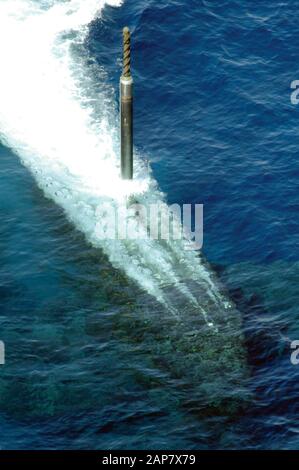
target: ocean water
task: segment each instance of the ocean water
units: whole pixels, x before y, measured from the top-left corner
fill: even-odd
[[[290,341],[299,339],[297,306],[299,293],[298,227],[296,215],[299,205],[297,187],[298,108],[290,102],[290,83],[298,78],[296,6],[292,2],[206,1],[108,0],[1,0],[0,7],[1,74],[0,79],[0,192],[1,196],[0,337],[6,344],[6,364],[0,368],[1,449],[193,449],[240,448],[299,449],[298,416],[299,367],[290,363]],[[145,203],[204,203],[204,257],[185,250],[180,242],[136,241],[105,242],[97,237],[96,223],[105,228],[109,222],[101,208],[106,201],[120,208],[130,195]],[[121,71],[121,29],[127,24],[132,30],[132,66],[135,83],[135,134],[136,178],[132,184],[119,180],[118,82]]]

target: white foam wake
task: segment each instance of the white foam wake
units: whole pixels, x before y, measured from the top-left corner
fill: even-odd
[[[63,207],[68,217],[86,236],[89,241],[103,249],[114,266],[122,270],[158,300],[174,310],[170,297],[166,295],[165,286],[174,286],[187,302],[198,308],[208,323],[212,325],[212,320],[205,310],[205,301],[192,293],[184,279],[190,279],[205,287],[207,299],[219,304],[222,299],[206,268],[192,252],[186,252],[180,242],[161,243],[154,240],[136,240],[104,241],[99,238],[95,229],[97,224],[108,224],[104,214],[97,210],[105,200],[122,205],[128,194],[138,194],[143,201],[154,202],[162,198],[142,160],[136,156],[136,179],[132,182],[124,182],[119,177],[119,144],[115,100],[111,99],[103,87],[105,71],[97,67],[97,77],[102,79],[102,84],[95,81],[92,68],[86,64],[86,55],[78,53],[88,31],[88,24],[99,15],[106,4],[120,7],[122,0],[56,0],[0,0],[0,50],[1,64],[0,87],[0,126],[1,140],[17,152],[25,165],[30,168],[44,192]]]

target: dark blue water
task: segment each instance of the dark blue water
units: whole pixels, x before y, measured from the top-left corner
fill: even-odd
[[[0,368],[0,418],[2,429],[0,444],[2,448],[132,449],[167,448],[267,448],[299,449],[298,416],[299,368],[290,364],[290,341],[298,338],[299,261],[298,182],[298,108],[290,102],[290,82],[299,78],[297,62],[299,42],[296,5],[292,1],[274,2],[179,0],[126,0],[121,8],[105,7],[101,17],[90,25],[86,46],[89,56],[106,69],[108,85],[118,90],[121,27],[128,23],[133,33],[133,70],[135,81],[135,143],[141,154],[149,158],[154,176],[170,203],[204,203],[204,253],[235,301],[241,316],[250,373],[248,388],[252,395],[248,406],[232,417],[224,414],[197,413],[180,405],[182,394],[180,384],[163,365],[163,353],[158,364],[151,351],[159,349],[159,332],[154,326],[150,342],[138,324],[139,306],[145,304],[159,316],[159,305],[122,273],[114,268],[101,250],[91,247],[66,218],[62,210],[45,197],[28,171],[11,150],[2,145],[0,163],[1,223],[0,244],[1,249],[0,320],[1,339],[6,343],[6,365]]]

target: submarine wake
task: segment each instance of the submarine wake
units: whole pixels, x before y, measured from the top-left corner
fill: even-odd
[[[124,207],[130,197],[144,205],[159,204],[168,211],[164,198],[143,159],[135,149],[135,179],[129,182],[120,179],[118,118],[114,90],[108,90],[105,70],[90,60],[85,47],[89,23],[100,18],[105,5],[121,8],[122,0],[84,0],[56,1],[2,0],[0,4],[0,36],[2,68],[0,79],[0,137],[3,143],[12,148],[32,174],[43,193],[63,208],[68,219],[81,231],[92,245],[103,250],[114,267],[124,272],[170,314],[156,319],[164,338],[163,342],[150,347],[154,357],[163,357],[165,365],[177,375],[187,374],[200,386],[192,398],[215,397],[212,407],[217,407],[219,402],[238,394],[238,385],[246,367],[239,314],[222,289],[208,264],[195,252],[186,250],[183,240],[127,239],[108,240],[98,236],[98,229],[109,230],[109,216],[103,208],[107,203],[117,207]],[[161,313],[155,304],[150,314],[154,318]],[[215,387],[216,375],[228,378]],[[190,365],[186,371],[186,361]]]

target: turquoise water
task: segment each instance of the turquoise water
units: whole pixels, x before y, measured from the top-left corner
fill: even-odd
[[[0,370],[1,448],[101,449],[174,448],[298,448],[297,400],[298,369],[290,363],[290,341],[297,338],[298,263],[297,182],[297,108],[290,103],[290,84],[296,77],[297,32],[295,8],[291,2],[272,3],[185,1],[124,1],[105,6],[96,17],[98,2],[23,1],[17,15],[13,4],[7,0],[1,4],[1,33],[6,39],[2,68],[0,102],[1,156],[0,160],[1,230],[0,339],[6,343],[6,363]],[[204,254],[228,291],[223,299],[217,280],[201,259],[184,253],[178,246],[165,249],[159,245],[100,245],[94,236],[94,207],[105,200],[120,200],[131,188],[122,187],[118,177],[117,89],[120,70],[120,31],[125,23],[133,29],[133,70],[135,81],[135,137],[138,177],[132,192],[147,201],[162,198],[155,181],[170,203],[204,203]],[[203,306],[212,322],[218,325],[218,333],[211,333],[199,312]],[[238,305],[227,322],[225,302],[229,297]],[[187,257],[184,269],[177,263],[178,256]],[[172,318],[173,307],[179,315],[179,321]],[[149,159],[153,175],[146,171]]]

